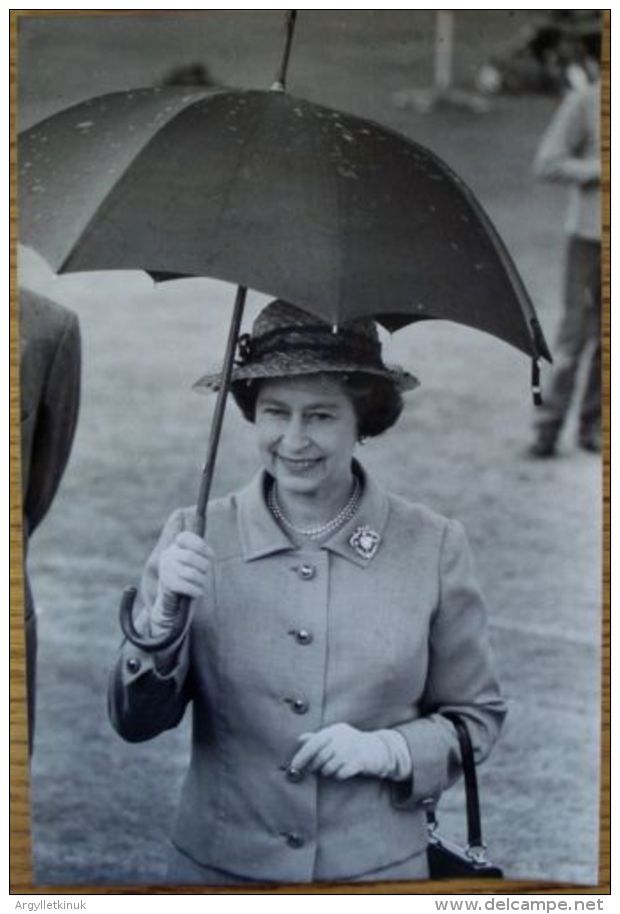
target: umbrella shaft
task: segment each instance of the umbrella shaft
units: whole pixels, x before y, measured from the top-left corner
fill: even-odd
[[[285,26],[286,33],[284,50],[281,63],[272,88],[280,91],[284,91],[286,84],[286,79],[293,37],[294,30],[297,13],[297,10],[287,10]]]
[[[229,332],[223,367],[221,383],[218,393],[210,432],[206,462],[202,474],[196,510],[195,523],[195,532],[204,538],[206,524],[206,512],[214,471],[217,453],[223,422],[225,409],[234,363],[235,352],[242,319],[247,291],[246,287],[238,286]]]

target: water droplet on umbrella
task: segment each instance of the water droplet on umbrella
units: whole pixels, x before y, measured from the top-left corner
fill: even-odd
[[[90,129],[93,125],[94,127],[94,122],[92,121],[82,121],[76,125],[76,129],[81,129],[85,130]]]

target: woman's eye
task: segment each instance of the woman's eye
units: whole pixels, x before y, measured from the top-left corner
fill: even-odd
[[[310,414],[309,419],[321,422],[328,421],[334,418],[331,413],[325,412],[317,412]]]
[[[273,417],[282,417],[285,415],[285,411],[277,407],[263,407],[262,412],[266,415]]]

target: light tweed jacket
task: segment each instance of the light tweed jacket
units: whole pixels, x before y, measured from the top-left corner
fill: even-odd
[[[110,714],[117,731],[127,740],[144,740],[179,723],[189,702],[194,716],[192,755],[172,836],[174,843],[197,862],[256,879],[310,882],[318,871],[323,879],[345,879],[403,860],[425,848],[427,835],[422,799],[439,795],[459,775],[458,746],[452,725],[439,713],[444,709],[460,710],[469,724],[478,760],[486,756],[496,739],[506,710],[492,668],[485,607],[475,580],[470,553],[460,524],[387,494],[367,475],[359,514],[320,548],[297,550],[271,516],[264,499],[264,474],[260,474],[246,489],[209,505],[208,540],[216,554],[207,597],[194,603],[193,618],[182,641],[177,664],[168,676],[157,673],[152,657],[125,643],[110,681]],[[405,737],[413,760],[413,779],[403,785],[361,776],[343,782],[310,774],[292,779],[287,769],[300,734],[341,720],[363,730],[395,728]],[[144,571],[141,598],[146,606],[156,598],[158,554],[192,520],[190,509],[172,514]],[[381,537],[378,548],[370,558],[357,551],[349,540],[365,524]]]

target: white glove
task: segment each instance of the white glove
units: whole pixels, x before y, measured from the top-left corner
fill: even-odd
[[[180,532],[171,545],[163,550],[159,558],[159,580],[158,595],[150,614],[150,626],[154,634],[173,627],[178,610],[178,596],[184,595],[194,599],[204,596],[206,592],[210,563],[213,558],[213,552],[201,537],[189,531]]]
[[[345,723],[336,723],[313,733],[304,733],[299,738],[301,745],[290,763],[291,768],[304,769],[323,775],[343,780],[362,774],[382,778],[406,779],[411,774],[411,762],[406,742],[400,733],[388,730],[369,732],[361,731]]]

